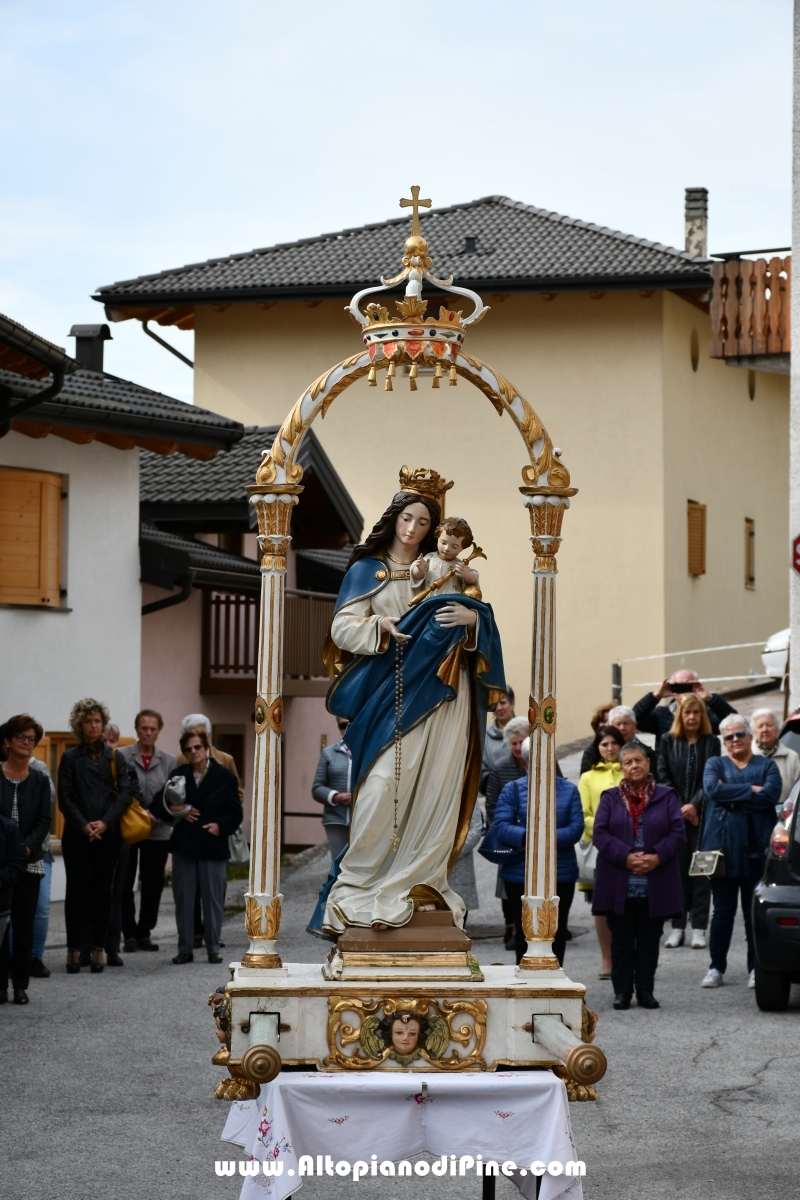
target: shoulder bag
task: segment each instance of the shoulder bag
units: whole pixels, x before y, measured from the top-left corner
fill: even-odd
[[[507,846],[500,841],[494,824],[488,830],[478,848],[478,852],[488,861],[501,866],[515,866],[524,862],[524,850]]]
[[[688,873],[690,877],[719,878],[724,877],[726,873],[724,852],[719,850],[711,851],[697,851],[693,853]]]
[[[152,827],[149,815],[135,797],[120,818],[119,825],[122,841],[126,844],[134,844],[146,839],[150,834]],[[118,791],[118,777],[116,751],[112,751],[110,765],[115,795]]]
[[[229,835],[229,862],[236,864],[247,864],[250,860],[250,851],[243,831],[241,825],[233,834]]]
[[[575,850],[579,873],[578,882],[589,885],[593,887],[595,882],[595,871],[598,852],[592,839],[579,841],[575,845]]]

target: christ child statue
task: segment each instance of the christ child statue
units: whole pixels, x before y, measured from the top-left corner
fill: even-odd
[[[410,568],[410,580],[414,589],[442,582],[436,589],[436,594],[454,593],[471,594],[469,589],[477,586],[479,578],[478,572],[458,558],[459,554],[473,543],[473,534],[465,519],[458,517],[444,518],[435,530],[437,549],[416,559]],[[441,578],[446,575],[450,576],[445,579]]]

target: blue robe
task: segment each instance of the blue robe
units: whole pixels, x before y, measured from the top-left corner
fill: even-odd
[[[476,759],[477,770],[468,769],[459,828],[466,832],[477,792],[486,709],[493,708],[506,689],[500,641],[490,605],[467,596],[432,596],[409,609],[397,623],[398,630],[412,637],[403,647],[403,704],[400,725],[403,736],[425,721],[441,704],[455,700],[456,692],[447,680],[458,675],[458,659],[461,655],[469,671],[473,693],[473,715],[470,725],[470,759]],[[358,789],[377,759],[393,744],[395,737],[395,668],[398,643],[392,639],[386,652],[353,657],[329,687],[326,704],[329,711],[350,720],[344,739],[352,754],[353,800],[356,804]],[[372,597],[389,582],[387,567],[381,559],[367,558],[359,560],[346,574],[337,601],[336,610],[356,600]],[[480,616],[476,649],[464,654],[463,647],[472,632],[463,626],[443,627],[434,619],[436,611],[454,601],[476,610]],[[346,847],[332,866],[307,931],[325,937],[322,921],[329,893],[338,875]]]

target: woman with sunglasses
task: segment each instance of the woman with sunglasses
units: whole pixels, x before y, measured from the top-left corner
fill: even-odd
[[[152,812],[175,826],[169,843],[172,854],[172,883],[179,940],[178,953],[171,961],[177,965],[193,962],[194,934],[194,901],[199,885],[208,961],[217,964],[222,962],[220,952],[220,934],[223,919],[230,837],[242,824],[243,812],[239,798],[237,777],[211,757],[208,736],[203,728],[190,728],[182,734],[179,745],[186,762],[173,771],[162,792],[160,806],[157,797]]]
[[[671,949],[680,947],[685,941],[688,916],[692,925],[691,947],[697,949],[705,949],[711,901],[711,893],[708,878],[689,876],[691,858],[697,847],[704,806],[703,771],[707,760],[721,755],[720,739],[713,734],[705,703],[696,693],[678,695],[673,723],[669,732],[661,738],[656,776],[659,782],[673,788],[679,797],[685,824],[686,844],[678,854],[684,900],[684,915],[672,919],[672,930],[664,945]]]
[[[34,749],[43,736],[42,726],[27,714],[20,714],[9,719],[0,729],[0,755],[2,762],[0,785],[0,814],[18,826],[26,858],[26,870],[13,889],[10,913],[11,921],[0,946],[0,1003],[6,1002],[9,975],[13,985],[14,1004],[23,1005],[30,1001],[27,994],[33,943],[33,930],[41,881],[44,874],[43,845],[50,828],[52,804],[49,776],[29,768]],[[13,936],[13,950],[9,945]]]
[[[710,929],[710,968],[702,982],[701,987],[716,988],[723,983],[739,897],[741,901],[746,933],[749,986],[755,987],[755,953],[752,925],[752,901],[754,889],[762,874],[782,785],[780,771],[771,759],[753,754],[752,733],[748,720],[735,713],[721,721],[720,734],[728,757],[710,757],[703,771],[703,790],[707,801],[699,848],[704,851],[720,850],[724,853],[725,875],[711,880],[714,909]]]

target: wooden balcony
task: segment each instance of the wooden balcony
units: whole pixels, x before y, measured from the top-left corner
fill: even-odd
[[[728,364],[788,375],[791,344],[790,319],[791,287],[791,254],[783,258],[731,259],[713,264],[712,269],[714,283],[710,309],[712,332],[709,351],[711,357],[725,360]]]
[[[203,595],[201,694],[256,695],[259,596],[206,590]],[[284,661],[283,695],[325,696],[329,682],[322,661],[322,647],[331,622],[336,597],[332,594],[287,590],[285,594]]]

